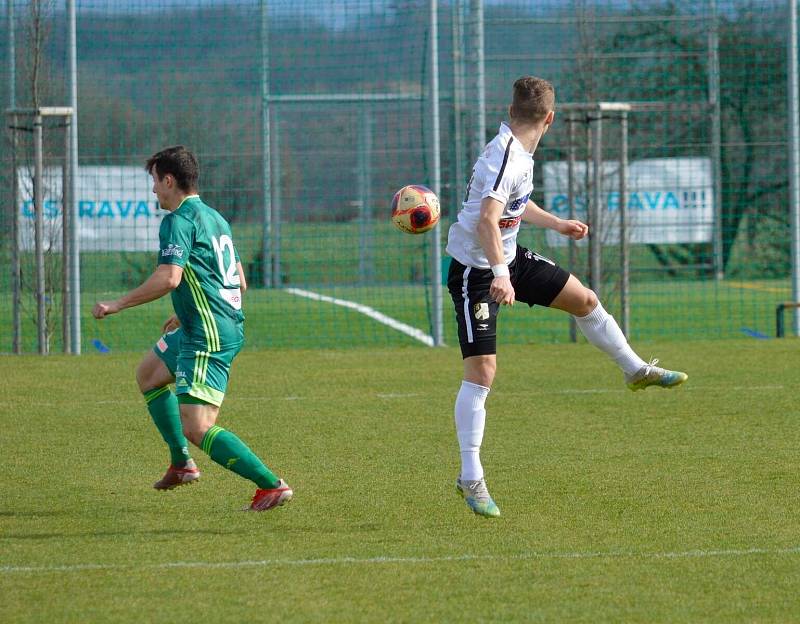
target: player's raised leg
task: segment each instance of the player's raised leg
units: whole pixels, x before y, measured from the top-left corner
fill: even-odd
[[[143,358],[136,371],[137,383],[144,397],[152,420],[170,450],[170,464],[165,474],[153,487],[159,490],[170,490],[182,485],[192,483],[200,478],[200,473],[189,452],[187,440],[183,433],[177,398],[168,385],[174,381],[174,375],[154,351],[150,351]],[[159,342],[164,342],[164,337]]]
[[[611,357],[623,371],[626,383],[631,390],[643,389],[649,386],[658,386],[668,388],[674,387],[686,381],[688,375],[683,372],[669,370],[655,366],[658,361],[645,362],[633,350],[613,317],[605,310],[593,291],[586,287],[572,274],[563,289],[549,306],[566,311],[575,317],[578,326],[588,341]]]
[[[489,517],[496,517],[500,515],[499,509],[489,494],[485,481],[483,467],[480,460],[480,449],[484,433],[486,413],[484,406],[496,371],[496,356],[493,354],[468,357],[464,359],[464,379],[457,395],[455,405],[455,423],[460,450],[461,462],[461,472],[456,481],[456,489],[474,513]]]

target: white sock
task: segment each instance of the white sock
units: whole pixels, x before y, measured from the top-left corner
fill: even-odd
[[[461,457],[461,472],[460,476],[462,480],[477,480],[483,478],[484,474],[480,459],[480,448],[484,432],[486,412],[484,408],[485,401],[489,392],[489,388],[463,380],[455,402],[455,422]]]
[[[599,303],[588,315],[581,317],[574,317],[578,326],[589,342],[610,356],[624,372],[629,375],[634,373],[647,364],[633,351],[615,320]]]

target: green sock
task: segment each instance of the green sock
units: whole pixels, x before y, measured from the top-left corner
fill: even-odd
[[[167,385],[144,393],[149,413],[167,445],[170,452],[171,464],[176,467],[183,467],[190,458],[188,442],[183,433],[180,416],[178,400]]]
[[[278,486],[279,480],[248,447],[234,434],[218,426],[214,425],[206,432],[200,446],[202,450],[210,456],[212,460],[227,469],[253,482],[261,489],[272,489]]]

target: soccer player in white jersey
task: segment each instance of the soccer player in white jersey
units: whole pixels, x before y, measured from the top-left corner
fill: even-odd
[[[555,94],[551,83],[540,78],[525,76],[514,82],[512,103],[509,108],[509,122],[502,124],[496,137],[488,143],[474,166],[461,211],[449,231],[447,253],[452,257],[448,278],[448,288],[454,302],[464,366],[464,377],[455,402],[455,421],[461,456],[461,471],[455,486],[473,512],[488,517],[500,516],[500,511],[487,490],[479,454],[483,436],[486,413],[484,405],[496,373],[496,318],[501,305],[512,305],[517,301],[560,309],[574,316],[578,326],[589,342],[607,354],[621,368],[629,389],[638,390],[653,385],[668,388],[679,385],[687,379],[687,374],[656,367],[657,360],[647,363],[633,351],[613,317],[606,312],[593,291],[583,286],[577,278],[550,260],[516,244],[521,221],[554,230],[575,240],[585,238],[589,226],[577,220],[564,220],[545,211],[529,199],[532,191],[533,155],[541,139],[554,121]]]

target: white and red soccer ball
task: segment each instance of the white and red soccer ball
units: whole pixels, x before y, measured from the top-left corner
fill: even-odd
[[[440,202],[435,193],[423,185],[407,185],[395,193],[392,202],[392,221],[396,227],[407,233],[416,234],[421,234],[430,230],[438,223],[440,216]]]

